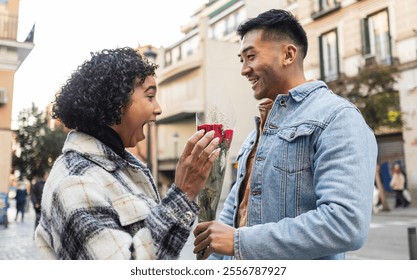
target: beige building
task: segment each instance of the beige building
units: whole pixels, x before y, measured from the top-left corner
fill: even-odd
[[[0,192],[7,192],[9,185],[9,178],[11,170],[12,142],[11,117],[12,113],[13,93],[14,75],[34,46],[33,42],[34,28],[29,34],[24,42],[18,42],[17,40],[19,5],[19,0],[0,0]]]
[[[401,161],[406,168],[409,185],[416,196],[417,182],[417,122],[415,122],[417,102],[417,22],[413,18],[417,13],[417,0],[282,0],[270,1],[248,0],[211,0],[204,5],[192,15],[189,22],[181,28],[184,34],[183,39],[159,51],[157,61],[161,66],[158,72],[159,91],[158,96],[163,112],[154,131],[157,142],[152,154],[152,167],[160,186],[167,187],[173,180],[176,161],[187,139],[196,129],[195,113],[205,112],[214,104],[221,104],[231,100],[230,110],[235,113],[235,135],[230,153],[230,161],[224,185],[224,196],[234,179],[234,171],[232,165],[236,158],[239,148],[248,132],[253,128],[253,116],[257,114],[256,104],[247,81],[240,74],[240,64],[236,56],[239,48],[239,39],[235,33],[236,26],[246,18],[255,16],[261,12],[271,8],[282,8],[292,11],[299,19],[307,31],[309,42],[309,49],[305,64],[307,78],[321,79],[325,81],[337,80],[341,73],[352,76],[357,74],[360,67],[375,62],[388,64],[399,63],[400,72],[398,87],[400,94],[400,101],[406,124],[400,133],[377,135],[380,155],[378,159],[380,163],[387,162],[389,167],[394,161]]]
[[[162,114],[158,119],[156,130],[157,142],[153,157],[153,174],[157,174],[158,185],[164,189],[172,183],[177,160],[187,140],[196,130],[196,113],[207,112],[215,107],[220,111],[231,115],[231,119],[235,120],[234,125],[235,131],[229,155],[229,164],[226,171],[224,186],[224,196],[229,190],[234,178],[233,164],[243,140],[254,126],[253,116],[258,114],[255,100],[248,81],[239,74],[241,66],[237,55],[239,47],[239,39],[236,35],[235,30],[238,24],[245,18],[255,16],[264,10],[276,7],[280,1],[239,0],[225,1],[209,1],[194,13],[187,24],[182,27],[184,38],[168,47],[160,50],[158,54],[157,61],[160,66],[158,70],[158,100],[163,110]]]
[[[359,69],[376,63],[391,65],[396,64],[399,70],[397,88],[400,94],[400,103],[405,123],[402,130],[397,133],[385,133],[377,132],[377,138],[379,151],[378,162],[383,168],[383,175],[389,175],[393,163],[400,161],[405,168],[409,186],[414,195],[414,202],[417,201],[417,90],[417,22],[414,17],[417,13],[417,0],[404,0],[400,1],[386,0],[282,0],[282,7],[291,11],[299,18],[307,33],[309,41],[309,49],[305,64],[305,68],[308,78],[322,79],[327,82],[337,80],[342,73],[351,76],[357,75]]]

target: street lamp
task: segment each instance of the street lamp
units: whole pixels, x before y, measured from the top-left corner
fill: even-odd
[[[173,135],[174,149],[174,158],[177,159],[178,157],[178,143],[179,135],[176,131]]]
[[[151,132],[151,127],[148,123],[147,132],[147,166],[151,173],[153,173],[152,166],[152,141],[151,136],[152,130]],[[152,61],[155,61],[157,56],[157,53],[153,51],[151,46],[149,46],[147,50],[143,53],[145,57]]]

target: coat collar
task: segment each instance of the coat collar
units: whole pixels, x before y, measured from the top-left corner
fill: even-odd
[[[107,171],[112,172],[119,168],[124,167],[128,165],[135,169],[147,170],[147,167],[129,152],[125,149],[125,158],[123,158],[118,155],[112,150],[94,137],[82,132],[76,131],[70,131],[65,142],[62,152],[65,153],[71,151],[75,151],[80,154],[92,161],[103,168]]]

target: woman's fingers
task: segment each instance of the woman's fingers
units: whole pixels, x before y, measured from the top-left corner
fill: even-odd
[[[189,156],[193,157],[192,158],[197,160],[206,149],[210,146],[209,144],[213,139],[214,135],[214,131],[209,131],[211,132],[206,133],[201,139],[196,142]]]
[[[200,130],[196,132],[187,140],[183,152],[179,160],[187,158],[191,153],[193,151],[194,147],[199,140],[204,136],[204,130]]]
[[[203,167],[204,164],[208,163],[214,162],[214,160],[216,157],[216,149],[218,149],[219,141],[220,139],[217,137],[211,141],[209,145],[204,148],[196,159],[197,160],[197,164],[199,164]],[[214,156],[214,158],[211,157]]]
[[[177,165],[175,183],[183,192],[187,193],[190,199],[193,200],[198,194],[204,186],[205,183],[215,160],[218,156],[220,152],[218,148],[219,142],[220,141],[218,137],[214,138],[214,130],[202,135],[203,131],[200,131],[196,133],[188,140],[180,159]]]

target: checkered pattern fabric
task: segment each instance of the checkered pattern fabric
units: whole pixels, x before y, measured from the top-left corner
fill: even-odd
[[[177,259],[190,233],[192,224],[198,212],[198,206],[174,185],[168,192],[166,196],[161,200],[149,170],[129,152],[122,158],[95,138],[81,132],[71,131],[64,145],[63,153],[55,162],[44,188],[42,203],[42,217],[35,234],[37,245],[46,259]]]

